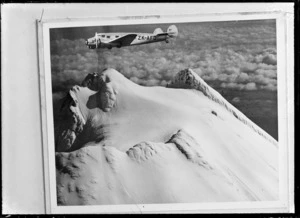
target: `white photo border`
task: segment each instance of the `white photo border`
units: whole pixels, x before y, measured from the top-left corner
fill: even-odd
[[[293,16],[284,12],[276,11],[272,12],[227,13],[201,14],[171,15],[135,16],[109,17],[103,17],[72,19],[57,19],[37,21],[38,31],[39,64],[40,78],[40,88],[43,142],[46,213],[53,214],[79,214],[116,213],[290,213],[294,212],[294,127],[293,123],[294,119],[294,82],[293,29]],[[51,71],[50,42],[50,28],[101,26],[147,24],[172,23],[192,23],[220,21],[249,20],[262,20],[264,19],[276,19],[277,55],[277,74],[278,88],[277,92],[278,102],[278,112],[279,182],[279,201],[240,202],[192,203],[164,204],[139,204],[117,205],[58,206],[56,194],[56,179],[53,116],[52,94]]]

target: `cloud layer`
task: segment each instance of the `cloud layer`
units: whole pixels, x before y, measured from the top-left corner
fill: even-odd
[[[163,42],[131,47],[115,48],[111,50],[100,50],[96,51],[87,49],[83,39],[70,40],[68,39],[58,39],[51,41],[51,59],[53,91],[57,92],[66,90],[76,83],[81,82],[88,73],[99,71],[107,67],[115,68],[131,80],[139,84],[147,86],[165,86],[177,72],[185,68],[191,68],[210,84],[216,88],[243,90],[269,90],[273,91],[277,90],[277,67],[276,44],[276,36],[275,21],[241,21],[239,22],[220,22],[185,24],[177,24],[179,31],[179,35],[177,39],[167,44]]]
[[[56,29],[51,38],[51,57],[53,101],[61,99],[72,86],[81,82],[89,72],[100,72],[107,67],[115,68],[129,79],[138,84],[148,86],[165,86],[178,71],[187,68],[191,68],[197,73],[210,85],[218,91],[235,106],[274,137],[277,138],[277,91],[277,64],[275,20],[260,21],[218,22],[187,24],[176,24],[179,30],[178,39],[167,44],[163,42],[138,46],[124,47],[120,49],[114,48],[110,50],[89,50],[85,45],[85,38],[88,36],[92,37],[97,29],[90,30],[83,28],[73,29],[69,34],[68,29]],[[139,32],[150,32],[159,27],[165,31],[168,25],[150,25],[145,29],[135,29]],[[106,30],[118,31],[118,26]],[[132,31],[136,27],[131,27],[127,31]],[[126,31],[126,27],[122,27],[122,31]]]

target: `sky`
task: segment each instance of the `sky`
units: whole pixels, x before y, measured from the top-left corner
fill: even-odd
[[[164,32],[170,24],[127,25],[117,26],[91,27],[58,28],[50,30],[50,37],[52,81],[53,97],[58,98],[62,97],[66,91],[83,80],[88,73],[99,72],[108,67],[114,68],[120,72],[126,77],[136,83],[146,86],[166,86],[174,76],[181,70],[190,68],[195,72],[211,86],[218,91],[230,102],[256,123],[277,139],[277,63],[276,40],[276,20],[252,20],[250,21],[234,21],[187,23],[171,23],[177,26],[179,33],[178,37],[169,43],[162,42],[136,46],[99,50],[89,50],[84,43],[86,39],[94,36],[96,32],[139,32],[152,33],[155,28],[161,28]]]

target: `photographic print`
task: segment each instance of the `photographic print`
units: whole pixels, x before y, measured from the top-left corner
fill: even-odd
[[[275,202],[280,201],[278,125],[278,85],[276,19],[270,19],[182,22],[177,19],[172,22],[103,25],[71,26],[49,28],[49,45],[50,72],[48,88],[52,92],[48,95],[50,119],[53,125],[49,127],[53,137],[48,145],[53,160],[49,166],[55,174],[55,193],[51,193],[51,197],[59,207],[76,206],[142,205],[217,203]]]

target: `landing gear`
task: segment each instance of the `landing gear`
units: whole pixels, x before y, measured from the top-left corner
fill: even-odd
[[[112,46],[110,45],[109,44],[108,49],[112,49]]]
[[[121,48],[122,47],[122,43],[119,43],[117,46],[117,48]]]
[[[165,43],[169,43],[169,40],[168,39],[164,40],[167,42]]]

